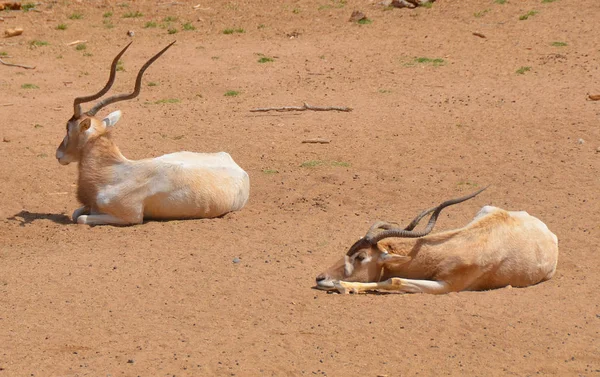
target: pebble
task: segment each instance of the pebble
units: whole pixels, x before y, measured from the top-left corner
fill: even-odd
[[[233,259],[233,263],[235,264],[240,263],[240,258],[236,257]]]
[[[133,37],[135,34],[135,33],[133,30],[129,30],[127,33],[127,34],[129,37]]]
[[[577,143],[581,145],[585,143],[584,139],[580,138],[581,139],[578,139]]]

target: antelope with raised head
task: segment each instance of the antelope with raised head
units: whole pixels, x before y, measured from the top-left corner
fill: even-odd
[[[372,290],[385,290],[409,293],[422,293],[441,294],[449,292],[487,290],[508,286],[525,287],[548,280],[555,274],[558,256],[558,239],[543,222],[523,211],[508,211],[492,206],[484,206],[470,223],[461,228],[434,234],[430,234],[440,213],[445,207],[463,202],[479,194],[484,188],[472,194],[448,201],[422,212],[404,230],[385,222],[376,222],[363,237],[353,245],[342,259],[316,278],[317,289],[337,290],[341,293],[355,293]],[[428,224],[423,231],[413,231],[420,219],[432,213]]]
[[[249,177],[226,152],[208,153],[179,152],[142,160],[130,160],[124,157],[111,138],[111,131],[121,116],[121,111],[114,111],[102,119],[95,116],[98,111],[110,104],[135,98],[139,95],[144,71],[170,47],[176,42],[173,42],[147,61],[138,72],[133,93],[115,95],[100,101],[87,112],[82,113],[81,104],[96,100],[109,91],[115,79],[117,63],[131,43],[126,46],[113,60],[108,81],[103,89],[93,95],[75,98],[73,116],[66,124],[66,135],[56,152],[56,157],[61,165],[78,162],[78,180],[77,197],[83,206],[74,211],[72,220],[81,224],[98,225],[102,224],[125,225],[142,223],[145,218],[160,219],[213,218],[240,209],[247,203],[249,195]]]

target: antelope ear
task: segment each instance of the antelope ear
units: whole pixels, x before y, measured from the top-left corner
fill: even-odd
[[[89,130],[92,125],[91,123],[91,119],[89,118],[87,118],[85,119],[79,123],[79,132],[85,132]]]
[[[391,269],[402,265],[410,261],[412,258],[408,256],[399,255],[395,254],[385,253],[386,254],[382,254],[381,259],[385,268]]]
[[[102,122],[103,122],[106,128],[108,128],[114,126],[119,120],[122,114],[120,110],[118,110],[111,113],[105,118],[104,118]]]

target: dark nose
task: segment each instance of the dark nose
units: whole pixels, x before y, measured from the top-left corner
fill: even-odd
[[[326,279],[326,278],[325,274],[321,274],[316,277],[316,282],[318,282]]]

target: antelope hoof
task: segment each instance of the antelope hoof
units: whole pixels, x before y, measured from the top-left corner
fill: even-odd
[[[338,292],[342,294],[359,293],[359,291],[354,287],[353,287],[346,283],[338,280],[339,281],[334,281],[333,284],[335,288]]]
[[[341,294],[348,294],[349,292],[342,284],[339,280],[337,281],[333,281],[333,285],[337,291]]]
[[[84,206],[77,209],[73,212],[72,217],[73,222],[77,222],[79,217],[83,215],[86,215],[90,213],[90,208],[86,206]]]

